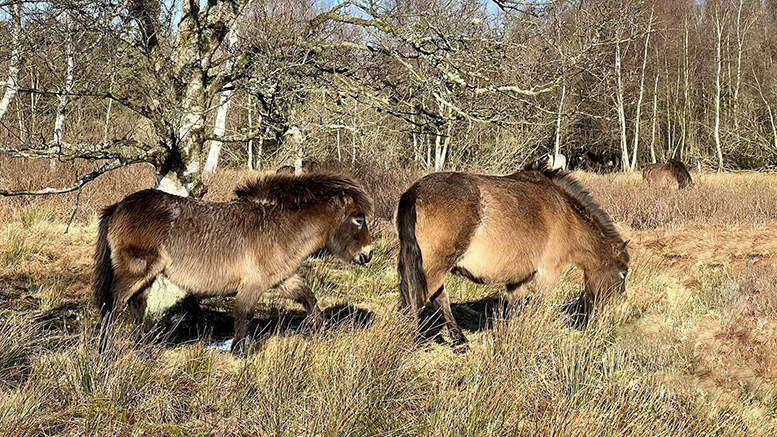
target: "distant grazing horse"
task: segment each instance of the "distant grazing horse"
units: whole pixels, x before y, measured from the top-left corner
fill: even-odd
[[[688,169],[681,161],[674,159],[670,159],[664,164],[651,164],[644,168],[642,172],[643,179],[650,185],[660,187],[669,187],[677,189],[683,189],[694,184]]]
[[[580,184],[567,173],[549,169],[541,163],[539,167],[529,166],[522,171],[503,177],[462,173],[436,173],[423,177],[401,196],[397,213],[397,224],[400,241],[399,264],[401,307],[415,318],[426,305],[442,312],[454,347],[465,345],[467,340],[452,315],[448,296],[442,284],[449,271],[479,283],[506,283],[509,304],[514,302],[521,287],[536,277],[542,284],[553,285],[569,263],[583,269],[585,280],[582,322],[586,322],[593,305],[624,292],[629,260],[627,245],[616,230],[609,216]]]
[[[556,170],[554,169],[566,170],[567,166],[567,159],[563,154],[559,154],[557,159],[554,160],[554,153],[548,153],[536,161],[544,161],[547,167],[551,169]]]
[[[161,272],[174,283],[193,294],[222,296],[235,295],[235,329],[232,353],[242,355],[248,323],[254,312],[254,307],[263,292],[278,286],[282,296],[299,302],[316,318],[320,317],[315,296],[294,272],[304,259],[323,247],[345,260],[361,264],[369,262],[372,256],[371,237],[364,217],[371,210],[371,201],[363,189],[352,180],[338,176],[319,174],[308,176],[269,176],[236,189],[236,199],[225,203],[213,203],[172,195],[156,190],[145,190],[130,195],[118,203],[105,208],[100,219],[95,259],[94,301],[104,317],[112,317],[128,302],[136,322],[143,322],[150,285]]]
[[[306,160],[302,162],[300,174],[309,174],[314,172],[318,170],[319,165],[316,161]],[[295,175],[295,166],[286,165],[279,168],[276,172],[278,174],[284,174]]]
[[[578,156],[577,168],[582,170],[591,171],[601,174],[616,172],[619,170],[621,162],[620,158],[617,154],[611,153],[606,153],[586,152],[584,155]]]

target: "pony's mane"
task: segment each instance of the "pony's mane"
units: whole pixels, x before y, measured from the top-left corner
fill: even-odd
[[[612,239],[619,243],[623,243],[622,237],[616,229],[611,218],[594,199],[590,192],[583,187],[571,174],[561,169],[550,169],[544,159],[527,164],[524,170],[531,171],[536,171],[548,178],[551,182],[562,190],[576,204],[578,212],[582,215],[589,221],[597,225],[605,237]]]
[[[350,178],[336,175],[324,174],[301,175],[297,176],[280,174],[274,174],[246,183],[235,190],[236,197],[270,201],[288,208],[299,208],[304,206],[327,201],[335,197],[350,197],[366,215],[372,210],[372,202],[370,198],[362,188]]]

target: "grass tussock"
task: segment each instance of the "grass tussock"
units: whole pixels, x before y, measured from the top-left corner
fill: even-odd
[[[410,324],[397,313],[397,240],[389,224],[396,200],[418,175],[411,170],[390,172],[378,168],[350,172],[373,192],[376,202],[375,253],[371,264],[360,268],[326,257],[307,260],[301,272],[314,291],[330,323],[315,332],[306,332],[278,323],[265,328],[264,317],[279,319],[299,314],[301,308],[270,293],[262,299],[255,324],[263,337],[248,358],[238,359],[213,347],[217,328],[206,323],[193,340],[176,340],[176,335],[138,336],[127,323],[113,327],[109,353],[97,355],[98,316],[89,304],[92,253],[96,229],[94,218],[101,205],[118,200],[124,194],[113,185],[96,185],[67,234],[63,233],[73,208],[60,198],[6,199],[0,231],[0,435],[102,435],[417,436],[707,436],[769,436],[777,433],[777,269],[772,257],[777,251],[766,236],[775,232],[777,178],[766,175],[695,175],[697,187],[682,192],[645,189],[636,175],[579,175],[629,238],[632,258],[625,294],[597,312],[596,322],[585,331],[569,330],[561,308],[580,291],[582,274],[570,269],[554,289],[528,288],[526,298],[507,320],[493,310],[504,290],[450,277],[446,284],[455,314],[472,344],[468,354],[453,354],[444,331],[426,344],[414,344]],[[214,176],[208,199],[229,200],[233,187],[256,173],[221,170]],[[227,312],[229,301],[203,302],[204,306]]]

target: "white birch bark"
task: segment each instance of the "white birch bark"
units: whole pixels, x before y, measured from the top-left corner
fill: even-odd
[[[636,167],[637,156],[639,143],[639,139],[641,116],[641,110],[644,91],[644,83],[646,66],[648,54],[649,41],[652,29],[653,11],[651,11],[651,15],[649,21],[647,31],[645,38],[645,43],[640,81],[639,93],[636,110],[635,121],[634,139],[632,147],[632,159],[630,169],[633,173]]]
[[[615,65],[617,81],[616,100],[619,124],[620,128],[621,158],[622,169],[627,172],[629,168],[628,159],[629,155],[626,134],[626,123],[624,105],[624,98],[622,77],[621,56],[620,32],[616,30],[616,50]]]
[[[69,94],[72,90],[74,80],[75,54],[74,40],[71,31],[71,18],[68,12],[64,16],[66,30],[67,34],[66,47],[67,64],[64,88],[62,89],[58,98],[58,103],[54,129],[54,139],[55,143],[60,144],[64,135],[65,125],[65,121],[70,101],[70,96]],[[56,161],[52,159],[52,164]]]
[[[715,116],[714,137],[718,162],[718,172],[722,172],[723,162],[720,135],[720,122],[721,116],[720,111],[721,107],[720,103],[721,97],[721,82],[722,60],[721,49],[722,51],[722,36],[724,22],[721,20],[719,8],[716,5],[716,33],[717,37],[716,52],[717,69],[716,74],[715,101]]]
[[[233,84],[230,82],[225,85],[224,89],[221,93],[216,119],[214,124],[213,135],[219,138],[225,134],[227,116],[233,92]],[[214,172],[217,167],[220,154],[223,142],[218,140],[213,140],[210,144],[209,152],[202,173],[203,178],[207,178]],[[228,48],[233,47],[237,41],[237,32],[234,28],[230,30],[228,42]],[[229,58],[225,64],[225,69],[229,71],[233,68],[235,62],[234,58]]]
[[[566,81],[564,77],[562,80],[562,85],[561,94],[558,107],[557,114],[556,125],[555,140],[553,162],[554,164],[559,162],[560,147],[561,139],[561,130],[563,110],[564,103],[566,92]]]
[[[11,38],[12,50],[10,55],[8,73],[5,85],[5,91],[0,102],[0,121],[2,119],[19,88],[18,77],[20,69],[20,43],[22,10],[20,2],[11,6],[10,10],[12,23],[11,30]]]
[[[247,149],[247,160],[248,170],[251,171],[253,170],[253,138],[248,140]],[[248,106],[247,110],[248,122],[249,131],[253,131],[253,120],[252,115],[253,109],[251,95],[249,92],[247,99],[248,99]]]

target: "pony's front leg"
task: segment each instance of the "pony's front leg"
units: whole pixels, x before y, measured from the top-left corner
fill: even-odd
[[[320,308],[317,304],[317,300],[314,294],[308,285],[304,283],[303,279],[299,275],[295,274],[286,280],[278,287],[280,297],[290,299],[302,304],[308,314],[305,324],[310,327],[315,328],[321,327],[324,321]]]
[[[247,349],[247,332],[249,323],[254,314],[256,304],[264,291],[264,288],[259,286],[254,286],[250,287],[240,287],[234,301],[234,336],[231,348],[232,354],[237,357],[244,356]]]

